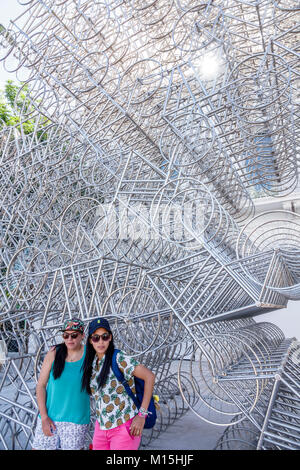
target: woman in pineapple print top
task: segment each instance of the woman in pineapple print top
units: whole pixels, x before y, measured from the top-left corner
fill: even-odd
[[[108,321],[104,318],[99,318],[90,322],[86,348],[86,354],[83,366],[82,389],[87,391],[96,401],[96,420],[93,441],[93,450],[137,450],[140,444],[142,432],[144,427],[148,407],[152,396],[155,377],[152,372],[133,358],[120,351],[116,357],[118,366],[134,392],[134,376],[144,379],[144,394],[140,409],[138,410],[123,386],[117,379],[113,372],[111,366],[114,349],[113,335]]]

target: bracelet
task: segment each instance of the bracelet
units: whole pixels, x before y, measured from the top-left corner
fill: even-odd
[[[144,408],[140,407],[138,415],[146,418],[148,415],[148,410],[147,410]]]

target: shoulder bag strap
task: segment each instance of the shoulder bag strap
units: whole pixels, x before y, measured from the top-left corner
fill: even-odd
[[[113,354],[112,361],[112,368],[113,372],[118,380],[124,387],[127,393],[133,401],[137,407],[138,409],[140,406],[140,404],[136,397],[133,393],[126,380],[117,363],[116,357],[119,350],[115,349]]]

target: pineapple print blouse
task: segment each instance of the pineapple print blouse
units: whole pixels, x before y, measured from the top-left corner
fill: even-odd
[[[90,385],[92,395],[96,403],[96,416],[101,430],[108,430],[114,428],[123,424],[135,416],[139,412],[132,400],[128,395],[123,385],[119,382],[111,369],[106,382],[102,389],[98,389],[97,377],[104,362],[104,357],[99,361],[96,354],[92,368],[92,375]],[[135,393],[133,372],[135,367],[140,364],[137,360],[127,355],[123,351],[117,352],[116,360],[120,369],[132,390]]]

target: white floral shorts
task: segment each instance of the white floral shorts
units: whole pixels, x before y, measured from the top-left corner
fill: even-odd
[[[42,427],[42,423],[40,418],[38,418],[35,432],[35,436],[33,441],[32,448],[38,450],[55,450],[59,449],[64,450],[79,450],[84,448],[86,435],[89,425],[87,424],[82,425],[69,422],[60,422],[54,421],[56,428],[53,432],[53,436],[46,436],[43,432]]]

